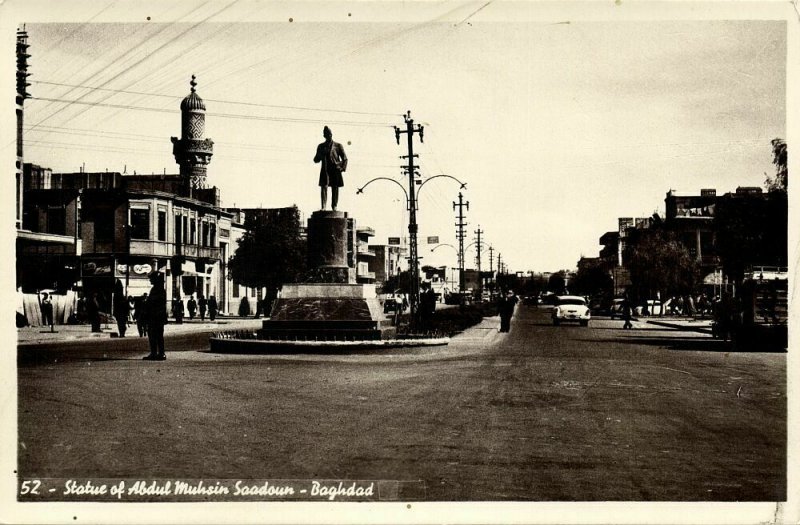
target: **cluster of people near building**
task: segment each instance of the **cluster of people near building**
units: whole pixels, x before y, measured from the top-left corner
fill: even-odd
[[[199,319],[204,322],[207,314],[211,321],[215,321],[218,311],[218,302],[213,294],[207,300],[204,296],[200,295],[198,300],[195,300],[194,295],[192,293],[184,306],[183,298],[179,296],[173,299],[171,305],[172,316],[177,324],[182,324],[188,310],[189,320],[194,320],[198,313],[199,306]]]

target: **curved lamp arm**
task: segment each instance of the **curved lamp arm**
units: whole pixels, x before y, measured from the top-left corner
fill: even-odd
[[[446,246],[450,247],[457,251],[457,250],[453,245],[445,243],[440,243],[442,244],[439,244],[430,250],[432,252],[439,248],[439,247]]]
[[[424,185],[428,182],[434,179],[441,177],[446,177],[456,181],[460,184],[460,189],[466,189],[466,184],[455,177],[450,175],[444,174],[439,174],[425,179],[419,186],[417,193],[419,193]]]
[[[369,185],[374,182],[380,180],[384,180],[392,182],[399,186],[405,195],[407,204],[409,203],[409,197],[407,192],[405,188],[401,183],[394,179],[386,177],[378,177],[369,181],[363,186],[357,189],[356,193],[359,194],[363,193],[364,189]]]

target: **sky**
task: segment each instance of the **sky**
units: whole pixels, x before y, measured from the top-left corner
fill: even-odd
[[[376,232],[375,244],[407,235],[405,196],[395,184],[378,180],[358,195],[355,191],[376,177],[394,178],[406,185],[399,156],[407,153],[404,136],[397,146],[393,126],[403,126],[406,110],[424,129],[424,144],[414,139],[423,179],[446,173],[466,183],[467,244],[474,242],[476,229],[512,271],[551,271],[574,268],[580,256],[598,256],[600,235],[616,228],[617,218],[662,215],[667,191],[695,194],[707,187],[722,193],[744,186],[763,186],[766,173],[773,174],[770,139],[786,136],[786,23],[781,21],[727,20],[629,21],[611,14],[591,20],[527,11],[519,17],[509,5],[446,2],[385,5],[385,13],[374,3],[341,5],[324,15],[275,3],[230,1],[145,3],[122,16],[120,2],[82,2],[68,15],[28,20],[31,98],[25,105],[25,160],[60,171],[111,171],[177,173],[169,136],[180,135],[180,100],[189,93],[190,75],[197,75],[197,93],[207,102],[206,136],[216,141],[207,181],[220,189],[224,207],[280,207],[297,204],[305,218],[320,206],[314,152],[326,123],[350,159],[339,207]],[[457,182],[445,177],[426,182],[419,195],[420,252],[423,264],[455,266]],[[466,253],[467,266],[474,267],[474,245]],[[426,244],[428,236],[438,236],[441,247]],[[490,265],[484,248],[483,269]]]

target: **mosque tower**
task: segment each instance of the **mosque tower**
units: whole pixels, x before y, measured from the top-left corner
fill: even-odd
[[[181,138],[171,137],[174,157],[180,168],[180,174],[187,194],[191,194],[191,190],[205,188],[206,184],[207,166],[213,154],[213,140],[204,137],[205,127],[205,112],[206,108],[203,100],[195,93],[196,78],[193,74],[190,81],[191,93],[181,101]]]

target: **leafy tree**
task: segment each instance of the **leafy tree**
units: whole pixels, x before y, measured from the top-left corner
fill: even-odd
[[[610,275],[598,263],[586,266],[581,266],[578,270],[570,285],[571,292],[581,295],[611,295],[613,288],[613,281]]]
[[[384,283],[382,287],[382,293],[393,293],[399,290],[399,293],[409,294],[411,290],[411,283],[412,281],[410,271],[402,271],[397,274],[390,276]]]
[[[788,185],[788,166],[787,161],[788,157],[787,148],[785,141],[779,138],[771,140],[773,156],[773,164],[776,168],[776,172],[774,177],[767,176],[766,187],[769,192],[786,192]]]
[[[549,278],[547,287],[550,292],[557,294],[563,294],[566,290],[566,274],[562,269],[561,271],[551,274]]]
[[[266,288],[268,301],[277,296],[277,290],[285,283],[298,282],[306,268],[306,245],[300,234],[301,230],[299,209],[295,206],[287,209],[273,210],[269,213],[247,215],[245,222],[246,233],[239,239],[236,251],[229,261],[230,274],[233,281],[245,286],[259,289]]]
[[[665,229],[658,227],[629,232],[629,267],[632,286],[636,295],[639,300],[650,298],[659,292],[663,298],[675,295],[684,295],[692,292],[700,281],[700,269],[699,264],[677,237],[675,233]]]

